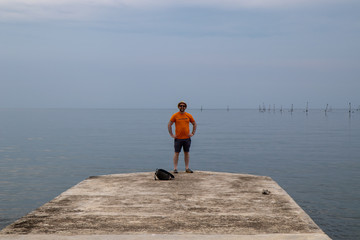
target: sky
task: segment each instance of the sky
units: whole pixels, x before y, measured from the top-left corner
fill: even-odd
[[[0,0],[0,108],[174,108],[179,101],[187,101],[189,108],[257,108],[262,104],[286,108],[293,104],[295,108],[305,108],[307,101],[310,108],[325,108],[327,103],[334,108],[347,108],[350,101],[354,107],[360,106],[360,1],[354,0],[149,0]]]

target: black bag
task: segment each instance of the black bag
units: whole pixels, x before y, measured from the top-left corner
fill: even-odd
[[[175,178],[174,175],[167,171],[163,169],[156,169],[154,177],[155,180],[171,180]]]

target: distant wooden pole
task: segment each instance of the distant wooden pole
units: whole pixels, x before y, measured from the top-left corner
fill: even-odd
[[[327,103],[325,111],[325,116],[327,113],[328,109],[328,105]]]
[[[349,113],[351,113],[351,102],[349,102]]]
[[[349,117],[351,117],[351,110],[352,112],[351,107],[351,102],[349,102]]]

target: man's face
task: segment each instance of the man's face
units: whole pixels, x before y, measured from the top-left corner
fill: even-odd
[[[186,106],[185,104],[180,104],[178,108],[179,108],[180,112],[185,112]]]

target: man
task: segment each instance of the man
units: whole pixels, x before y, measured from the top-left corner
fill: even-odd
[[[184,101],[178,103],[179,112],[172,115],[168,124],[168,130],[171,137],[174,138],[174,145],[175,151],[173,159],[174,167],[174,173],[178,173],[177,167],[178,163],[179,154],[181,151],[182,147],[184,151],[185,168],[187,173],[194,173],[189,167],[189,160],[190,158],[189,153],[191,142],[191,137],[195,135],[197,125],[194,119],[191,114],[185,112],[187,105]],[[175,122],[175,136],[172,132],[172,126]],[[192,133],[190,133],[189,122],[193,125]]]

